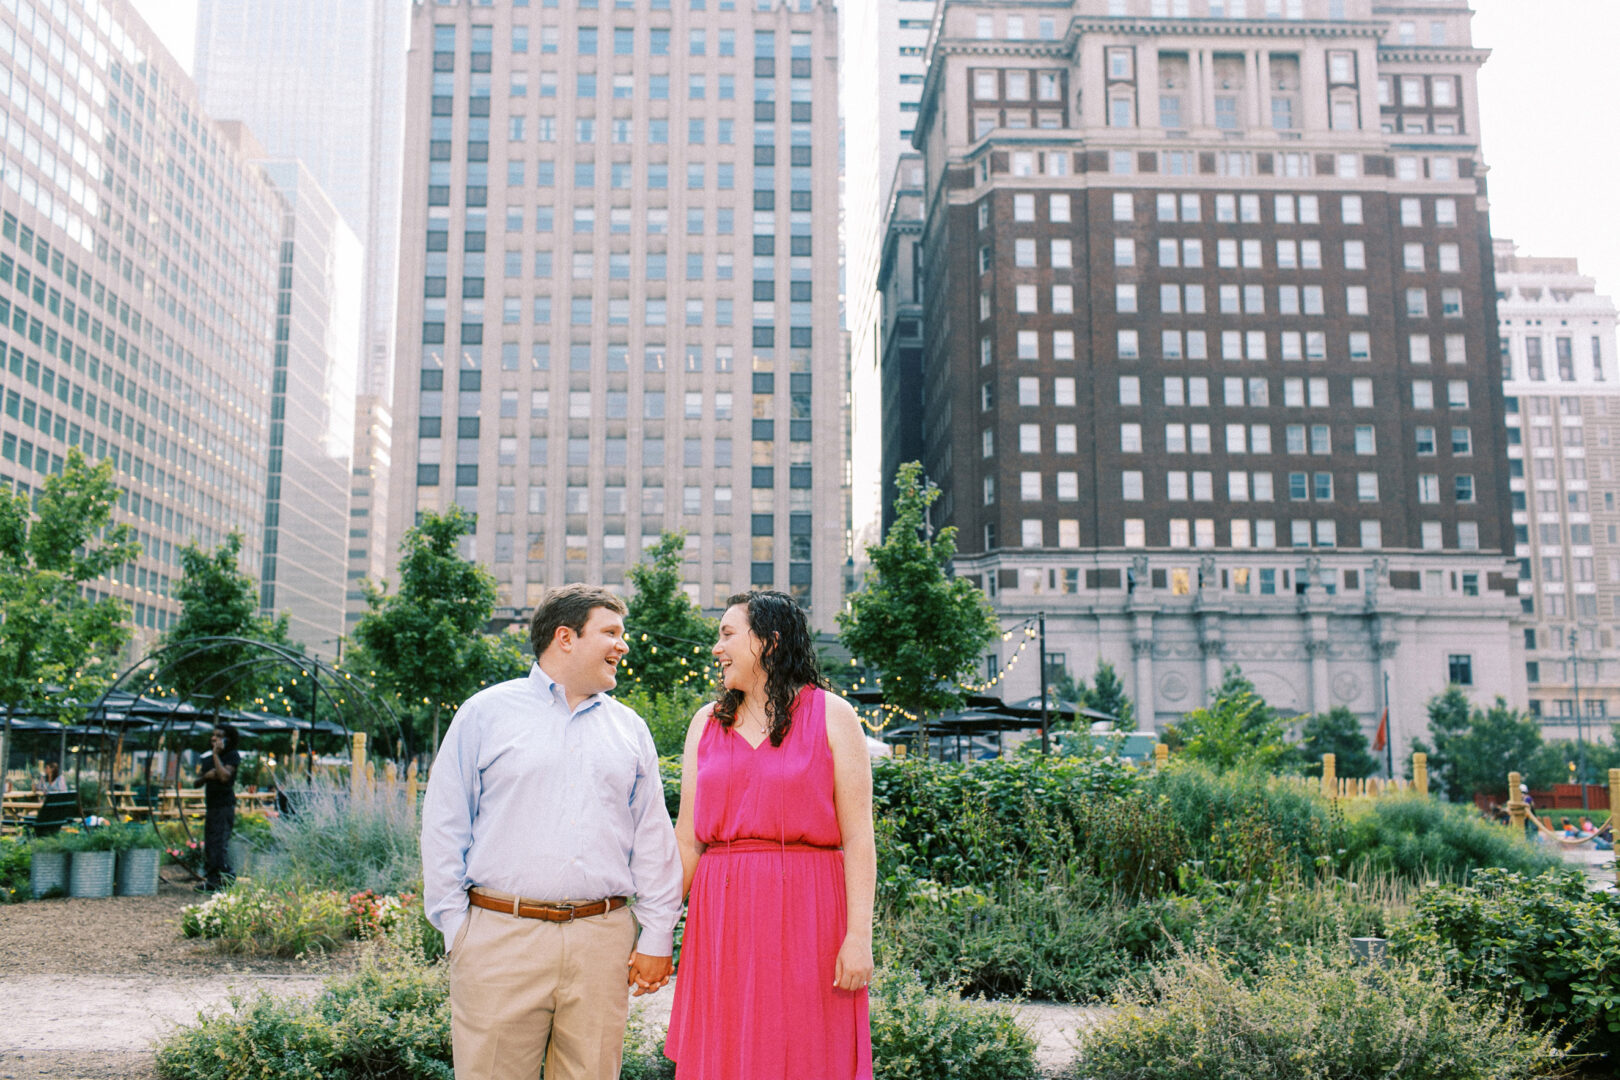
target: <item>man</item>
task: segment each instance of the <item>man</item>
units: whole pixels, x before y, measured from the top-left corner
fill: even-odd
[[[630,995],[656,991],[668,981],[682,884],[681,864],[664,798],[654,743],[643,719],[605,694],[616,686],[616,667],[626,654],[623,600],[599,586],[571,585],[555,590],[534,613],[530,633],[537,659],[528,676],[484,689],[459,708],[432,767],[423,812],[424,900],[429,919],[444,935],[449,954],[454,1068],[457,1080],[534,1080],[544,1062],[546,1080],[613,1080],[618,1076]]]
[[[211,755],[204,759],[202,772],[199,779],[205,793],[205,834],[204,847],[206,878],[199,890],[212,892],[227,884],[235,875],[229,859],[229,842],[234,829],[235,802],[234,779],[240,763],[235,729],[220,723],[211,734]]]

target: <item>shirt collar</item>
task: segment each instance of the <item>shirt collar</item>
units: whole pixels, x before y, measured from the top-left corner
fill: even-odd
[[[605,702],[607,695],[599,693],[583,700],[576,709],[569,708],[566,690],[564,686],[549,675],[536,661],[532,666],[529,676],[531,685],[536,692],[554,702],[575,716]]]

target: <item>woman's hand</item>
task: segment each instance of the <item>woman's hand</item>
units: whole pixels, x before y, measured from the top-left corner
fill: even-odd
[[[871,978],[874,968],[873,953],[870,940],[847,934],[835,960],[835,988],[853,992],[866,988]]]

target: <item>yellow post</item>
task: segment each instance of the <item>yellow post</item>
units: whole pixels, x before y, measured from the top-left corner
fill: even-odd
[[[1520,790],[1521,784],[1521,774],[1517,772],[1511,772],[1508,778],[1509,796],[1507,806],[1511,821],[1515,829],[1522,833],[1525,827],[1527,818],[1527,808]]]
[[[1369,781],[1370,790],[1369,794],[1375,798],[1381,796],[1383,792],[1383,787],[1381,781],[1377,778],[1371,778]]]
[[[903,743],[896,743],[893,747],[893,757],[897,759],[902,759],[906,758],[908,749],[907,744]]]
[[[365,770],[366,788],[368,794],[374,794],[376,786],[376,774],[374,762],[367,762]]]
[[[1427,766],[1427,754],[1422,752],[1413,753],[1413,786],[1420,796],[1427,797],[1429,792]]]
[[[1322,756],[1322,792],[1324,796],[1331,798],[1335,797],[1337,793],[1336,774],[1336,755],[1332,753],[1327,753]]]
[[[1156,768],[1161,769],[1167,765],[1170,753],[1169,747],[1163,743],[1156,743],[1154,749],[1154,762]]]
[[[366,765],[366,734],[362,732],[353,732],[351,738],[351,795],[357,798],[363,794]]]
[[[391,798],[397,794],[397,771],[395,763],[392,761],[385,762],[384,773],[384,781],[388,796]]]
[[[418,766],[416,760],[411,760],[406,772],[406,790],[407,802],[410,809],[414,813],[418,804],[419,787],[418,780]]]

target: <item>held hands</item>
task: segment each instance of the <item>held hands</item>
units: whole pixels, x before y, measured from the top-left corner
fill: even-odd
[[[647,956],[639,952],[633,952],[628,962],[628,984],[635,987],[632,996],[640,996],[658,991],[669,981],[672,969],[672,957],[668,956],[657,957]]]
[[[854,992],[867,988],[874,968],[872,947],[869,939],[847,935],[836,957],[834,988]]]

